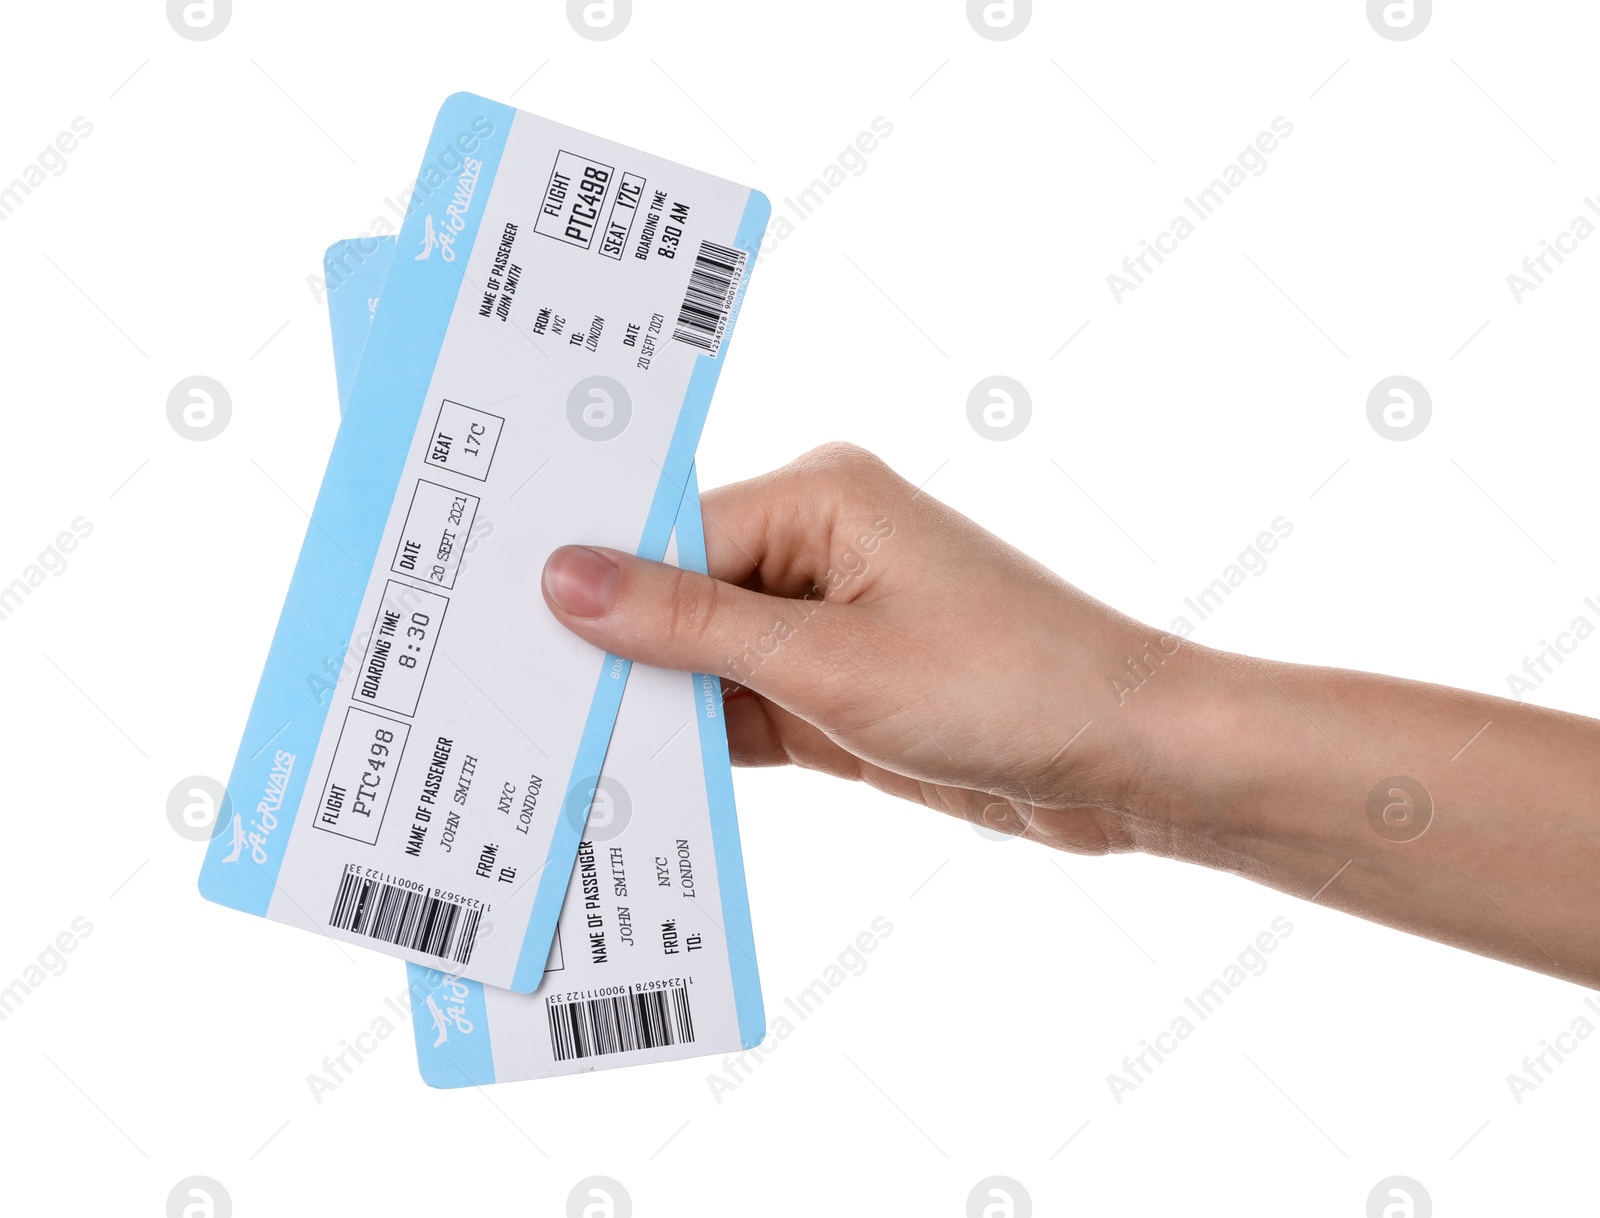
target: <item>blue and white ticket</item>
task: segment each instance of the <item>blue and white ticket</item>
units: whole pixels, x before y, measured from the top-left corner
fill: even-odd
[[[469,94],[453,95],[439,113],[350,396],[228,785],[229,807],[209,845],[199,887],[210,900],[524,994],[539,987],[630,667],[563,630],[543,604],[538,582],[546,555],[559,544],[588,541],[662,559],[770,206],[760,193]]]
[[[446,1087],[513,1081],[740,1050],[761,1042],[765,1030],[718,678],[635,666],[629,678],[540,989],[528,996],[414,964],[408,966],[419,1065],[426,1082]],[[342,403],[378,302],[395,241],[386,237],[338,243],[328,251],[328,303]],[[666,558],[703,572],[705,560],[697,483],[691,470]]]

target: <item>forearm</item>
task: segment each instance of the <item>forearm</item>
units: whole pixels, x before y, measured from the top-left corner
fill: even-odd
[[[1271,886],[1363,917],[1586,985],[1600,985],[1600,722],[1491,697],[1375,675],[1258,661],[1187,646],[1165,695],[1139,708],[1146,747],[1129,802],[1128,831],[1138,847],[1237,872]]]

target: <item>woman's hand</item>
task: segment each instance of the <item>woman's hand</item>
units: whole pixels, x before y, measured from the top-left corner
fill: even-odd
[[[1141,649],[1178,646],[1082,594],[1045,568],[899,477],[877,458],[847,444],[820,448],[776,473],[707,493],[702,500],[710,578],[612,551],[568,546],[554,553],[545,571],[545,599],[569,629],[609,652],[660,666],[716,673],[727,680],[727,719],[733,760],[744,765],[795,764],[868,783],[929,807],[1069,849],[1098,852],[1130,846],[1119,824],[1136,760],[1125,724],[1116,723],[1110,677]]]
[[[866,782],[894,795],[1056,847],[1090,853],[1137,849],[1217,867],[1378,921],[1590,985],[1600,983],[1600,723],[1496,698],[1379,676],[1257,660],[1199,647],[1121,616],[897,476],[875,457],[847,445],[828,445],[777,472],[703,496],[710,578],[609,550],[564,546],[549,558],[543,581],[549,607],[575,633],[617,656],[728,678],[727,717],[733,760],[746,766],[791,763]]]

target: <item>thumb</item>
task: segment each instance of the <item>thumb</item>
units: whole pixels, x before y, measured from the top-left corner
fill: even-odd
[[[836,667],[822,653],[836,633],[838,607],[815,597],[800,599],[774,597],[612,549],[572,545],[555,549],[545,564],[542,583],[546,603],[565,626],[589,642],[613,654],[655,666],[726,676],[802,713],[819,675]]]

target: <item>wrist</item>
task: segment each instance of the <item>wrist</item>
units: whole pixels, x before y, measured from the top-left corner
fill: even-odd
[[[1058,622],[1053,637],[1071,641],[1057,656],[1067,692],[1052,706],[1041,744],[1045,788],[1028,796],[1038,809],[1051,808],[1035,836],[1059,848],[1091,853],[1137,851],[1235,870],[1243,869],[1241,796],[1249,793],[1245,776],[1257,771],[1250,751],[1258,737],[1257,710],[1242,688],[1241,667],[1258,662],[1201,646],[1089,602],[1074,591],[1066,622]]]
[[[1263,663],[1167,635],[1166,646],[1174,650],[1156,674],[1115,709],[1124,719],[1129,762],[1119,816],[1129,849],[1256,876],[1259,870],[1252,848],[1256,810],[1267,792],[1263,774],[1275,714],[1294,713],[1287,702],[1268,708],[1261,694],[1271,675],[1256,668]]]

